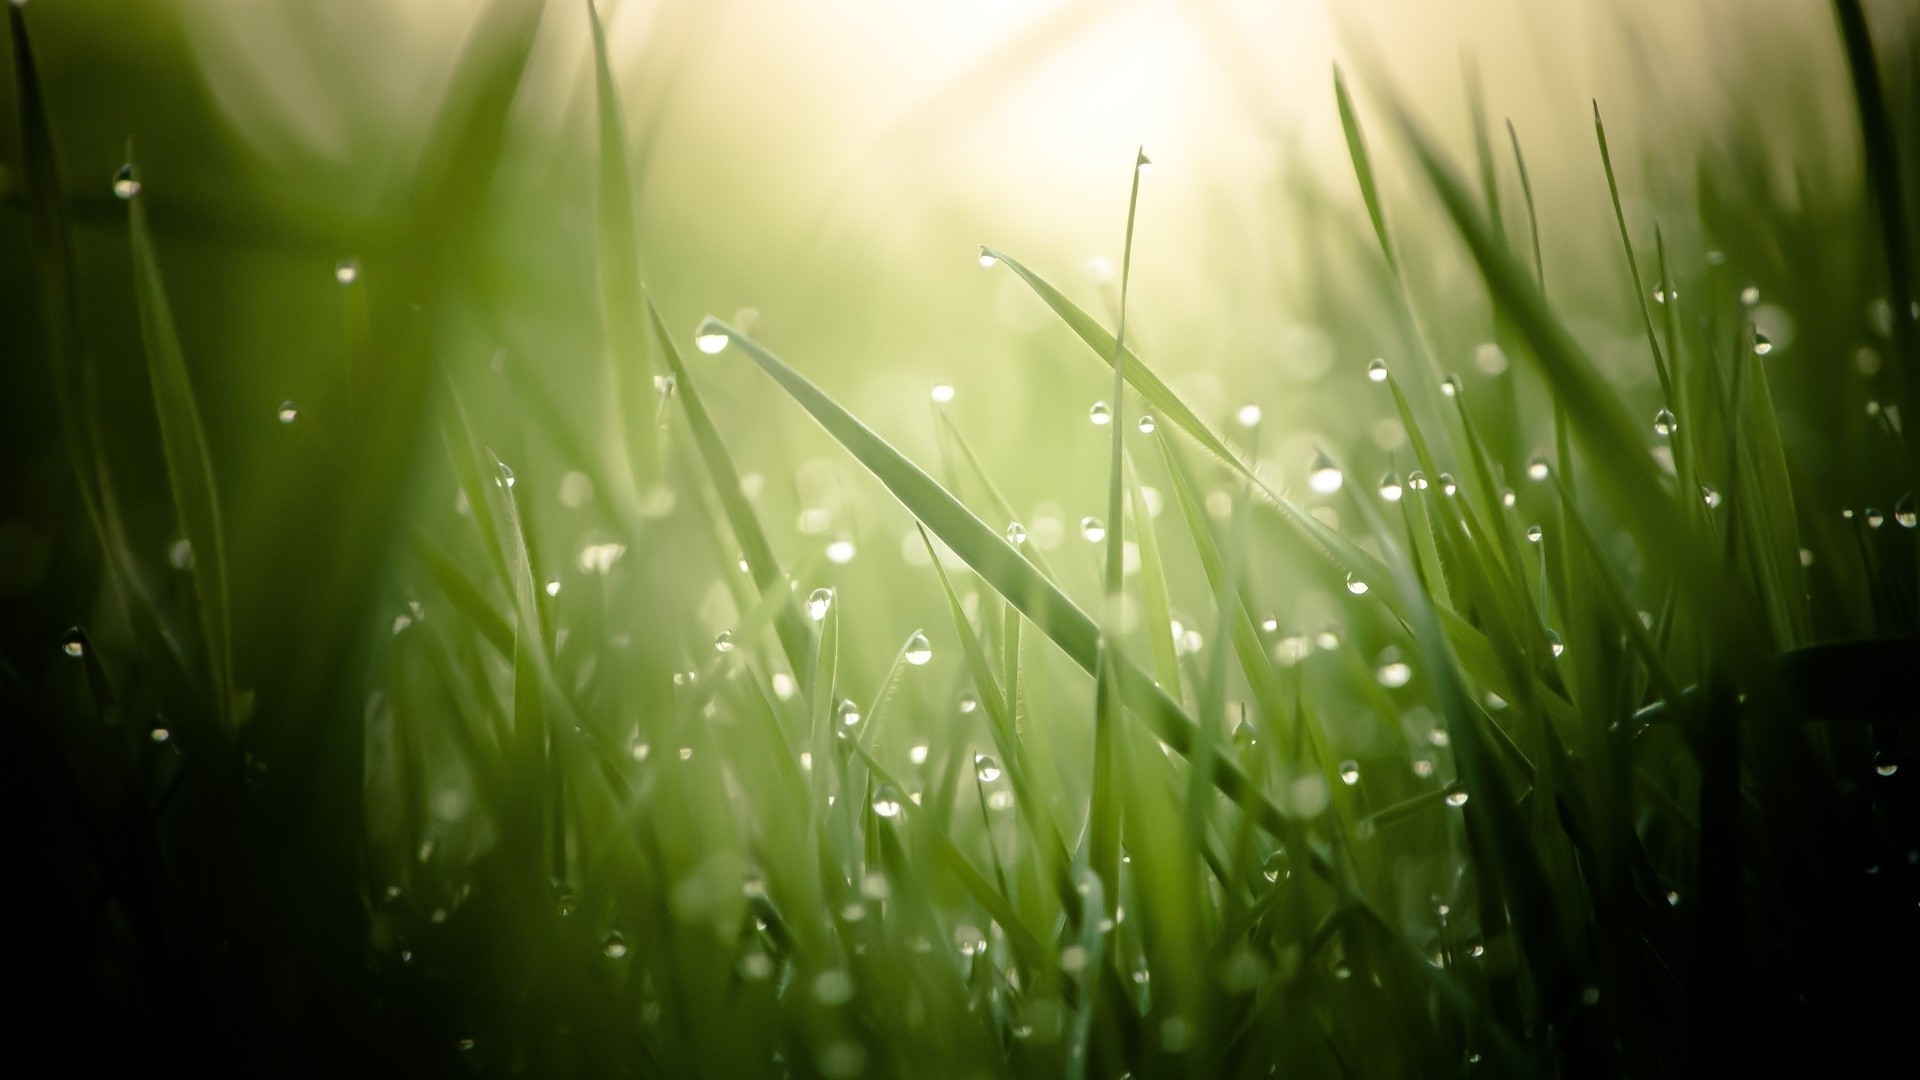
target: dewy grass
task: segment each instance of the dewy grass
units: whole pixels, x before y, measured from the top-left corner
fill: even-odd
[[[1787,213],[1730,183],[1640,198],[1598,119],[1592,221],[1555,220],[1509,122],[1513,177],[1496,160],[1477,83],[1470,96],[1479,190],[1382,71],[1332,79],[1376,291],[1334,311],[1402,329],[1390,363],[1342,362],[1360,410],[1397,422],[1407,441],[1384,485],[1366,446],[1325,445],[1296,494],[1258,456],[1277,435],[1256,408],[1221,424],[1128,328],[1134,229],[1155,198],[1135,158],[1113,329],[1028,262],[987,246],[980,259],[1062,327],[1063,356],[1110,387],[1101,485],[1056,489],[1069,525],[1016,515],[1016,471],[1053,477],[1045,451],[1005,461],[944,384],[926,423],[944,470],[884,436],[779,329],[684,316],[645,287],[620,94],[598,13],[590,11],[592,187],[587,401],[552,391],[549,343],[506,340],[515,319],[477,269],[510,109],[543,25],[541,6],[497,0],[484,9],[387,234],[341,275],[346,385],[277,421],[316,440],[299,527],[252,518],[217,382],[161,177],[122,173],[115,274],[84,273],[51,104],[28,45],[38,9],[9,9],[21,150],[22,276],[35,287],[52,418],[42,424],[82,526],[0,665],[35,913],[34,1018],[88,1064],[503,1075],[909,1076],[1678,1075],[1761,1066],[1865,1076],[1909,1056],[1920,832],[1915,808],[1916,517],[1903,395],[1788,424],[1758,304],[1722,222],[1765,234]],[[1883,338],[1910,390],[1913,334],[1900,134],[1859,4],[1836,2],[1871,189],[1848,195],[1891,279]],[[1418,290],[1423,214],[1467,253],[1491,311],[1460,313]],[[117,341],[148,376],[150,433],[108,433],[90,388]],[[877,484],[774,460],[752,429],[804,419]],[[1822,441],[1865,448],[1878,502],[1839,508],[1817,482]],[[1609,332],[1633,351],[1601,362],[1566,293],[1611,281],[1633,292]],[[1463,380],[1434,345],[1491,319],[1503,361]],[[1618,260],[1545,276],[1560,231],[1579,231]],[[1280,577],[1299,576],[1338,605],[1275,609]],[[135,498],[111,476],[144,455],[165,485]],[[1087,402],[1037,380],[1040,408],[1082,424]],[[1814,311],[1829,286],[1783,280],[1778,303]],[[1510,237],[1497,192],[1518,179],[1527,233]],[[169,568],[127,538],[161,518]],[[1427,202],[1388,200],[1399,166]],[[139,328],[116,339],[95,307]],[[1370,144],[1361,103],[1382,104]],[[655,286],[676,268],[647,254]]]

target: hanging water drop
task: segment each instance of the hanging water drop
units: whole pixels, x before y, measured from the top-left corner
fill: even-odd
[[[1538,543],[1542,541],[1544,534],[1542,526],[1538,524],[1528,526],[1525,532],[1525,536],[1528,541],[1534,543]]]
[[[1457,493],[1458,488],[1456,482],[1450,473],[1442,472],[1439,476],[1439,480],[1444,495],[1451,497]]]
[[[1464,787],[1455,786],[1449,790],[1445,797],[1446,804],[1457,808],[1465,805],[1469,800],[1469,794]]]
[[[1550,472],[1548,463],[1544,457],[1536,457],[1527,465],[1527,474],[1530,479],[1537,482],[1546,480]]]
[[[81,658],[86,654],[87,642],[85,632],[77,626],[69,629],[63,636],[61,647],[65,655],[72,658]]]
[[[1757,305],[1760,298],[1760,292],[1756,285],[1748,285],[1742,289],[1739,295],[1740,302],[1744,306],[1751,307]]]
[[[871,805],[875,814],[883,818],[892,818],[901,812],[902,804],[898,792],[889,785],[881,785],[875,792]]]
[[[1080,523],[1080,530],[1082,535],[1088,542],[1097,543],[1104,539],[1106,535],[1106,528],[1098,517],[1088,516],[1082,519]]]
[[[1914,529],[1920,526],[1920,514],[1916,514],[1913,492],[1909,491],[1899,497],[1895,505],[1893,513],[1896,523],[1905,529]]]
[[[916,630],[907,641],[904,651],[904,659],[913,666],[923,666],[931,660],[933,652],[930,642],[923,632]]]
[[[1309,466],[1308,482],[1312,490],[1321,494],[1332,494],[1341,488],[1343,481],[1343,475],[1323,450],[1317,450]]]
[[[1383,359],[1377,358],[1370,362],[1367,368],[1367,378],[1376,383],[1384,383],[1388,377],[1388,368]]]
[[[1410,665],[1401,658],[1397,649],[1389,647],[1379,655],[1376,671],[1376,680],[1383,687],[1389,689],[1397,689],[1405,686],[1411,680],[1412,670]]]
[[[1668,409],[1663,407],[1657,411],[1653,421],[1653,429],[1659,436],[1671,436],[1677,428],[1677,423],[1674,414]]]
[[[1156,429],[1156,424],[1154,418],[1150,415],[1142,415],[1137,424],[1138,430],[1143,434],[1152,434]]]
[[[1017,521],[1009,524],[1006,530],[1006,539],[1016,547],[1026,542],[1027,534],[1025,527]]]
[[[955,388],[949,383],[937,383],[932,387],[930,395],[933,402],[937,404],[943,404],[950,403],[955,398]]]
[[[654,376],[654,384],[657,392],[663,401],[671,397],[677,387],[677,378],[671,373]]]
[[[1864,513],[1865,521],[1869,528],[1878,529],[1884,524],[1884,515],[1874,507],[1867,507]]]
[[[1459,394],[1462,384],[1457,375],[1449,374],[1442,379],[1440,389],[1444,396],[1451,398],[1455,397]]]
[[[725,654],[734,650],[735,646],[732,630],[723,629],[716,634],[715,641],[715,648],[718,653]]]
[[[1753,344],[1752,348],[1755,355],[1760,356],[1768,355],[1772,350],[1773,346],[1769,338],[1762,332],[1755,330],[1753,337]]]
[[[1429,485],[1428,480],[1422,472],[1416,470],[1408,473],[1407,484],[1407,489],[1411,491],[1426,491]]]
[[[836,714],[839,718],[841,724],[846,727],[856,726],[861,721],[861,714],[857,705],[851,699],[843,699],[836,708]]]
[[[978,257],[978,265],[983,268],[992,268],[998,264],[998,259],[983,246],[980,250]]]
[[[1716,508],[1721,504],[1722,496],[1715,488],[1703,485],[1701,489],[1702,500],[1705,506],[1710,509]]]
[[[1564,654],[1565,646],[1559,634],[1554,630],[1548,629],[1545,635],[1548,641],[1553,656],[1557,658]]]
[[[826,587],[820,587],[810,592],[805,605],[806,613],[811,620],[817,622],[824,620],[834,597],[833,590]]]
[[[334,272],[337,283],[344,286],[354,284],[357,280],[359,272],[359,265],[355,259],[346,259],[337,263]]]
[[[695,341],[696,348],[701,352],[708,355],[718,354],[729,345],[730,338],[723,325],[716,319],[710,316],[702,321],[696,330]]]
[[[974,760],[976,771],[976,775],[980,783],[991,783],[1000,778],[1002,774],[1002,769],[996,758],[991,755],[983,753],[975,755]]]
[[[1354,595],[1364,595],[1368,590],[1369,586],[1365,581],[1357,578],[1349,571],[1345,582],[1347,590]]]
[[[856,554],[856,546],[850,538],[840,537],[829,543],[825,551],[828,561],[837,565],[844,565],[851,562]]]
[[[1089,410],[1089,419],[1093,425],[1102,426],[1109,424],[1112,419],[1111,409],[1104,400],[1093,403]]]
[[[1380,480],[1378,490],[1382,499],[1388,502],[1397,502],[1402,498],[1404,490],[1401,480],[1397,472],[1389,471]]]
[[[970,714],[978,708],[978,698],[970,691],[961,694],[957,703],[959,711],[963,714]]]
[[[608,932],[603,940],[602,947],[602,954],[610,959],[619,959],[625,957],[628,952],[628,945],[623,935],[618,930]]]
[[[1339,764],[1339,777],[1344,785],[1353,786],[1358,784],[1360,777],[1360,767],[1356,760],[1349,759]]]

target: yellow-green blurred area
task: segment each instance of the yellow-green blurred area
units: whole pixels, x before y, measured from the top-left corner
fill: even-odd
[[[1331,61],[1348,55],[1363,113],[1385,79],[1470,162],[1469,110],[1484,111],[1510,236],[1528,230],[1505,120],[1526,150],[1550,297],[1606,370],[1651,416],[1654,390],[1593,147],[1590,101],[1610,120],[1628,216],[1642,243],[1659,224],[1681,282],[1761,290],[1754,319],[1774,343],[1785,434],[1816,491],[1852,498],[1849,449],[1818,435],[1874,396],[1870,241],[1843,60],[1819,5],[1723,3],[1054,3],[626,3],[603,5],[630,156],[635,226],[644,278],[684,342],[703,313],[741,320],[918,461],[934,461],[927,389],[953,384],[951,414],[1043,544],[1100,508],[1106,432],[1085,421],[1108,376],[1014,275],[975,264],[981,242],[1014,253],[1111,323],[1129,163],[1140,144],[1156,162],[1142,192],[1129,329],[1136,347],[1213,423],[1248,401],[1263,406],[1262,467],[1297,491],[1316,441],[1344,449],[1361,476],[1408,464],[1404,432],[1359,374],[1375,355],[1430,383],[1400,320],[1351,177],[1331,96]],[[268,521],[319,493],[287,482],[286,456],[314,453],[346,352],[336,262],[365,258],[362,286],[378,296],[385,267],[370,255],[412,209],[410,184],[481,4],[37,3],[28,8],[78,223],[87,323],[99,335],[100,405],[135,490],[158,480],[125,295],[124,210],[108,189],[131,140],[230,511],[241,577],[277,543]],[[596,106],[586,6],[547,4],[484,193],[483,238],[436,311],[433,359],[505,439],[526,409],[487,380],[489,362],[511,353],[593,445],[603,356],[595,265]],[[834,517],[782,542],[792,558],[846,533],[866,559],[897,563],[911,538],[905,515],[869,500],[873,488],[750,369],[702,357],[697,372],[743,471],[761,476],[777,528],[816,506]],[[1375,139],[1379,175],[1438,366],[1476,381],[1503,369],[1483,288],[1392,140]],[[30,264],[17,214],[7,218],[11,409],[23,410],[11,472],[54,476],[60,447],[34,422]],[[1514,408],[1488,422],[1507,462],[1545,446],[1548,416],[1523,383]],[[1872,10],[1896,88],[1911,84],[1912,11],[1887,3]],[[1702,219],[1694,204],[1704,192],[1721,206],[1778,208],[1774,222]],[[1091,582],[1092,558],[1069,544],[1062,570]],[[164,506],[150,504],[142,538],[164,546]],[[444,486],[422,485],[422,513],[452,505]],[[242,588],[238,604],[273,605],[264,588]],[[1329,618],[1323,596],[1292,624]],[[283,401],[302,411],[293,426],[275,419]]]

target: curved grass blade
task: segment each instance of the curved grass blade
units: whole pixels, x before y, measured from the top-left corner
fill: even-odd
[[[1385,222],[1383,209],[1364,136],[1340,67],[1336,64],[1333,69],[1336,102],[1345,138],[1364,201],[1382,252],[1396,278],[1400,273],[1398,260],[1393,248]]]
[[[181,527],[194,552],[192,574],[216,715],[227,725],[237,721],[233,708],[234,680],[228,568],[220,503],[206,434],[199,413],[150,234],[144,196],[136,191],[130,200],[130,236],[135,291],[165,462]]]
[[[597,111],[598,159],[597,210],[598,280],[602,321],[606,336],[604,374],[607,392],[603,402],[606,449],[616,476],[626,482],[620,497],[634,498],[634,472],[650,476],[654,468],[651,429],[626,376],[643,385],[649,368],[644,314],[635,302],[641,299],[641,276],[622,107],[609,62],[605,32],[595,2],[587,0],[586,6],[591,31]]]
[[[719,320],[709,318],[703,325],[705,332],[722,333],[779,384],[934,534],[981,575],[991,587],[1019,610],[1082,669],[1093,675],[1097,666],[1100,636],[1094,621],[1010,545],[928,475],[794,369],[751,338]],[[1124,702],[1142,714],[1158,736],[1184,755],[1191,746],[1194,721],[1146,674],[1124,657],[1115,655],[1114,677]],[[1246,798],[1265,828],[1278,829],[1282,818],[1277,806],[1252,788],[1237,767],[1222,761],[1215,770],[1215,781],[1232,799]]]

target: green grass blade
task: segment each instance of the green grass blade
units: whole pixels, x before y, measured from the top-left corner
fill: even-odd
[[[1349,154],[1372,225],[1382,253],[1395,277],[1400,275],[1399,264],[1386,226],[1383,208],[1364,136],[1340,67],[1336,64],[1333,69],[1334,88],[1338,111]]]
[[[618,497],[634,498],[634,471],[650,476],[654,470],[652,427],[637,389],[647,384],[650,368],[641,299],[641,277],[623,112],[608,56],[606,35],[594,0],[586,0],[593,50],[598,146],[597,201],[598,280],[602,323],[606,337],[604,374],[606,395],[602,403],[607,455],[617,476],[626,482]]]

